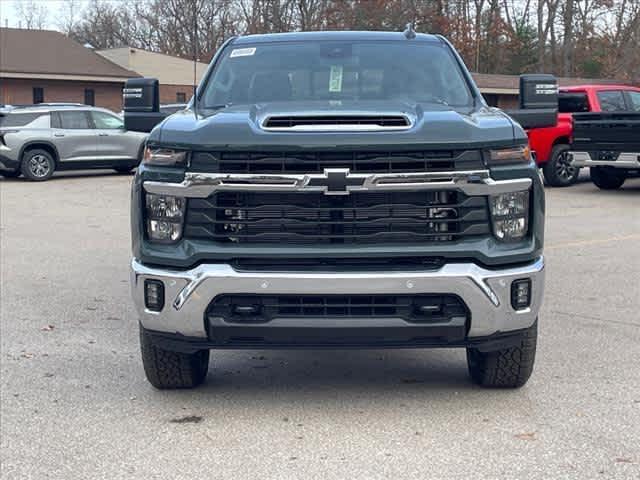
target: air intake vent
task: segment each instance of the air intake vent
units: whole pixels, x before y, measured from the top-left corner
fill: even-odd
[[[263,123],[263,128],[267,130],[298,131],[342,131],[393,130],[406,129],[410,127],[411,123],[405,115],[311,115],[307,116],[270,116]]]

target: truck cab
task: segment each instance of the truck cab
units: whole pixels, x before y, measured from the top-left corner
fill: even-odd
[[[132,295],[138,311],[142,360],[148,380],[157,388],[188,388],[205,381],[211,350],[293,348],[465,348],[471,380],[486,387],[516,388],[525,384],[532,372],[536,350],[537,320],[544,290],[544,190],[522,127],[504,112],[488,107],[456,50],[442,36],[414,33],[411,28],[404,32],[311,32],[233,37],[219,49],[188,108],[159,121],[157,80],[132,79],[124,89],[127,128],[151,129],[142,162],[132,185],[131,219],[133,255],[131,266]],[[522,81],[534,105],[554,105],[553,109],[536,108],[530,117],[539,124],[545,118],[555,124],[557,86],[547,78]]]
[[[527,129],[530,145],[536,156],[536,162],[543,170],[545,179],[549,185],[557,187],[569,186],[577,180],[580,168],[572,164],[569,154],[570,146],[573,130],[572,118],[574,113],[601,112],[640,112],[640,88],[627,85],[597,85],[593,84],[567,87],[561,87],[559,91],[557,124],[551,127]]]

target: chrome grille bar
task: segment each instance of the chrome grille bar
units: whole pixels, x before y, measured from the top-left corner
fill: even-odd
[[[528,178],[509,180],[493,180],[488,170],[480,170],[444,172],[378,174],[350,173],[341,169],[325,169],[324,174],[245,174],[199,173],[187,172],[183,181],[179,183],[171,183],[152,181],[144,181],[144,189],[150,193],[173,195],[191,198],[206,198],[219,191],[293,192],[322,192],[326,194],[339,194],[343,195],[358,191],[382,191],[458,190],[469,196],[475,196],[504,193],[529,189],[533,181]],[[342,192],[329,192],[329,185],[321,184],[333,173],[342,173],[349,183]]]

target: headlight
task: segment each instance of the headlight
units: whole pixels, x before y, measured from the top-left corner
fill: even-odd
[[[145,147],[143,158],[143,163],[148,165],[177,166],[186,165],[187,161],[187,152],[165,148]]]
[[[178,241],[182,236],[183,225],[185,212],[186,202],[186,198],[166,195],[146,194],[146,209],[147,231],[150,240],[163,243],[172,243]]]
[[[494,235],[498,239],[504,241],[509,241],[518,240],[524,237],[528,231],[529,203],[529,191],[520,191],[491,196],[490,199],[490,207],[493,224]]]
[[[489,166],[495,166],[513,164],[528,164],[531,160],[531,153],[528,144],[516,147],[504,149],[490,150]]]

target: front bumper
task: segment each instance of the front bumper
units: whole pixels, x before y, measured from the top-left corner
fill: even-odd
[[[589,152],[576,152],[578,151],[569,153],[572,156],[571,165],[575,167],[591,167],[606,166],[615,168],[630,169],[640,169],[640,152],[624,152],[619,155],[617,159],[613,160],[594,160]]]
[[[486,269],[473,263],[448,263],[438,269],[412,272],[309,272],[255,272],[239,271],[227,264],[202,264],[190,270],[182,270],[148,267],[134,259],[132,263],[132,295],[143,327],[156,333],[176,334],[193,339],[208,339],[208,331],[217,327],[204,317],[211,300],[222,294],[341,294],[451,294],[456,295],[464,301],[470,313],[468,339],[479,338],[528,328],[535,322],[542,302],[544,283],[544,259],[540,257],[527,265],[500,269]],[[341,321],[340,325],[332,324],[333,328],[339,327],[353,329],[363,328],[388,329],[395,332],[416,326],[401,319],[355,318]],[[144,284],[147,279],[162,280],[165,290],[165,306],[160,312],[149,311],[144,305]],[[529,308],[516,311],[511,306],[511,281],[526,278],[531,279],[531,303]],[[283,318],[261,325],[262,329],[289,327],[306,328],[313,332],[323,328],[328,324],[307,319],[289,319]],[[231,324],[220,318],[218,326],[250,328],[242,324]]]

